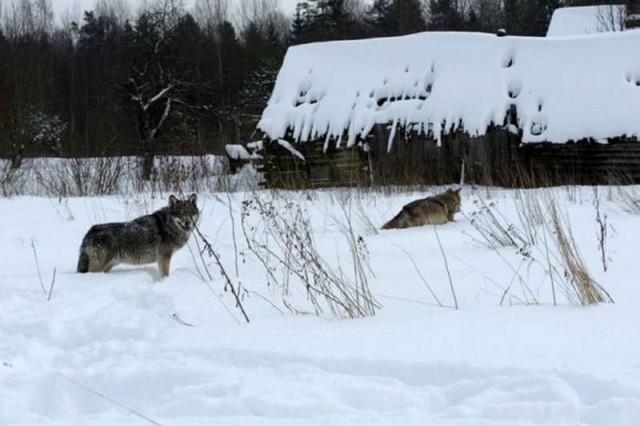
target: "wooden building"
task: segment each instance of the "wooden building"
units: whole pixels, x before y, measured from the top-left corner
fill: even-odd
[[[425,33],[392,38],[308,44],[289,48],[272,95],[257,127],[264,135],[263,164],[267,187],[310,187],[403,184],[445,184],[459,182],[464,164],[465,181],[479,184],[513,186],[640,182],[640,66],[640,32],[632,31],[599,35],[541,38],[515,37],[465,33]]]

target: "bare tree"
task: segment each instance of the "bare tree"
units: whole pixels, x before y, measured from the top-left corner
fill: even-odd
[[[224,42],[224,32],[227,27],[225,24],[229,22],[230,17],[229,6],[229,0],[196,0],[195,11],[196,20],[207,36],[213,39],[215,48],[217,74],[216,78],[218,91],[220,94],[224,93],[226,83],[222,46]],[[224,108],[224,102],[220,102],[220,106]],[[219,126],[222,131],[222,125],[219,121]]]
[[[241,0],[236,9],[236,25],[240,30],[241,34],[245,35],[248,29],[252,27],[262,34],[270,34],[276,37],[280,42],[284,42],[289,30],[290,22],[279,7],[279,0]]]
[[[79,3],[75,2],[70,6],[66,7],[60,14],[59,18],[63,29],[67,30],[71,28],[73,23],[75,23],[75,27],[77,28],[82,19],[83,11]]]
[[[34,21],[32,4],[30,0],[20,0],[12,3],[7,8],[3,23],[4,31],[8,37],[14,39],[34,33]]]
[[[15,0],[5,9],[6,13],[3,17],[3,28],[6,34],[11,38],[15,38],[31,36],[38,36],[45,33],[50,33],[53,29],[53,12],[51,4],[51,0]]]
[[[264,30],[268,21],[270,15],[276,12],[279,8],[279,0],[240,0],[236,10],[238,25],[240,29],[245,29],[252,23],[258,26],[259,30]]]
[[[51,2],[51,0],[33,0],[34,18],[34,24],[36,32],[40,34],[49,33],[53,32],[53,12]]]
[[[196,0],[195,7],[195,15],[197,23],[206,31],[204,32],[217,38],[217,30],[222,23],[229,20],[230,13],[229,10],[229,0]]]
[[[602,32],[623,31],[625,28],[625,24],[626,10],[625,5],[615,4],[605,5],[607,4],[598,6],[597,18],[598,26],[598,30]]]
[[[367,11],[367,4],[365,4],[363,0],[345,0],[344,5],[345,3],[345,9],[350,16],[357,22],[362,22],[366,19]]]
[[[173,67],[173,53],[169,45],[173,33],[180,23],[180,19],[184,14],[182,1],[165,0],[157,3],[153,9],[140,15],[136,27],[135,56],[129,78],[125,85],[143,152],[142,171],[142,178],[147,181],[151,177],[159,134],[178,105],[185,104],[185,95],[192,84],[190,70]]]
[[[25,150],[34,143],[34,136],[42,129],[45,122],[47,101],[54,83],[53,59],[50,52],[40,40],[43,35],[50,33],[52,26],[52,12],[50,0],[19,0],[10,5],[4,18],[4,30],[9,41],[2,46],[0,69],[0,133],[7,144],[12,168],[20,168]]]
[[[127,20],[132,19],[132,13],[129,2],[126,0],[96,0],[94,7],[94,11],[97,16],[102,16],[109,17],[113,22],[119,26],[123,26]]]

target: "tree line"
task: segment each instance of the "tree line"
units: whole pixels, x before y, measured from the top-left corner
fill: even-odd
[[[49,0],[17,0],[3,11],[0,37],[0,156],[11,159],[13,167],[19,167],[24,156],[45,155],[74,157],[114,155],[139,155],[143,160],[143,174],[150,174],[153,157],[159,154],[199,154],[224,152],[224,145],[248,140],[267,101],[286,50],[291,45],[318,41],[393,36],[425,31],[481,31],[495,33],[500,27],[514,35],[544,36],[554,8],[568,4],[563,0],[377,0],[367,3],[362,0],[306,0],[298,3],[292,16],[285,16],[272,0],[239,0],[239,6],[229,0],[197,0],[192,10],[187,10],[179,0],[155,0],[134,15],[127,12],[125,0],[99,0],[94,9],[83,13],[80,20],[64,19],[56,26]]]

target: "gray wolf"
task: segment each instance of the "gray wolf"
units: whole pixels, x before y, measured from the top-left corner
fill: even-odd
[[[454,214],[459,211],[461,202],[460,189],[456,190],[449,189],[444,192],[436,195],[414,201],[402,207],[401,211],[392,219],[383,225],[382,229],[404,228],[429,224],[437,225],[446,223],[450,221],[454,221]]]
[[[123,263],[130,264],[146,264],[156,262],[161,276],[168,276],[171,257],[175,252],[186,244],[196,224],[199,215],[199,211],[196,205],[196,193],[183,200],[179,199],[173,195],[169,196],[168,205],[151,214],[140,217],[128,222],[98,224],[91,227],[84,237],[81,245],[77,269],[78,273],[93,272],[109,272],[115,265]]]

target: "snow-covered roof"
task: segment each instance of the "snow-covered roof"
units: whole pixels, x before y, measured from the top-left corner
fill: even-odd
[[[554,11],[547,32],[547,37],[553,37],[590,34],[613,31],[624,31],[625,5],[601,5],[599,6],[588,6],[559,8]]]
[[[228,157],[235,160],[252,160],[261,159],[262,156],[254,152],[249,152],[243,145],[237,144],[227,144],[225,147]],[[252,142],[253,145],[247,144],[247,147],[252,148],[259,146],[254,142]]]
[[[583,36],[554,38],[506,37],[474,33],[423,33],[400,37],[317,43],[292,47],[288,50],[269,102],[257,127],[273,140],[283,138],[289,128],[297,142],[330,137],[353,145],[358,135],[366,136],[376,123],[390,123],[394,126],[414,124],[418,130],[431,133],[437,138],[461,126],[472,135],[482,135],[492,123],[502,125],[511,104],[517,106],[518,126],[522,130],[524,142],[550,141],[559,143],[586,138],[604,139],[623,135],[640,136],[640,32],[630,31]],[[341,140],[345,133],[347,141]]]

